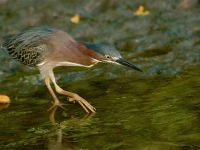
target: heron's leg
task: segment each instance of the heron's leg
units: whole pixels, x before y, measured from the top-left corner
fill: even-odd
[[[47,110],[50,110],[55,107],[59,106],[64,109],[64,108],[61,106],[65,104],[61,104],[57,98],[52,88],[51,87],[50,82],[50,78],[48,75],[45,79],[45,83],[54,100],[53,106],[49,109]]]
[[[58,86],[55,80],[55,78],[53,72],[50,74],[49,73],[50,78],[52,81],[55,87],[56,92],[58,92],[60,94],[66,95],[70,97],[69,100],[71,102],[76,100],[83,108],[87,113],[89,113],[88,109],[92,112],[94,113],[96,109],[91,105],[84,99],[75,93],[74,93],[67,91],[64,90]]]
[[[55,94],[51,87],[50,83],[50,79],[48,75],[45,79],[45,83],[54,100],[54,103],[58,105],[60,104],[58,103],[60,103]]]
[[[76,100],[83,108],[87,113],[89,113],[88,109],[92,112],[94,113],[96,109],[91,105],[84,99],[78,95],[79,94],[69,92],[64,90],[61,88],[55,83],[55,85],[54,83],[56,91],[60,94],[66,95],[72,97],[70,98],[69,99],[70,103],[71,102]]]

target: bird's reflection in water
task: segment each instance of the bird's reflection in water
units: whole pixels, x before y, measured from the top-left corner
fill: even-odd
[[[68,139],[67,138],[66,135],[63,139],[63,134],[62,132],[64,131],[61,131],[67,127],[66,125],[62,125],[58,123],[56,123],[55,114],[58,107],[58,106],[55,107],[53,107],[50,111],[50,113],[49,118],[51,123],[53,124],[56,137],[54,138],[49,138],[48,141],[48,146],[47,146],[49,150],[63,150],[70,149],[68,150],[73,149],[73,150],[76,149],[81,149],[79,146],[78,148],[76,144],[75,146],[75,143],[65,139]],[[90,118],[91,119],[92,115],[93,117],[95,113],[91,113],[93,114],[86,114],[81,120],[80,118],[80,122],[85,122],[83,121],[87,122]],[[64,142],[61,141],[64,139],[66,140]]]

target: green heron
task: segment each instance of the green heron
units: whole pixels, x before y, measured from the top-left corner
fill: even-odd
[[[142,70],[123,59],[119,53],[114,47],[102,44],[94,44],[83,42],[78,42],[73,39],[69,34],[63,31],[58,29],[45,26],[35,27],[20,33],[8,39],[2,44],[2,48],[7,50],[10,55],[21,63],[30,66],[38,68],[40,72],[41,78],[45,80],[45,83],[54,100],[53,106],[50,109],[56,106],[62,107],[63,103],[60,103],[50,85],[50,80],[52,81],[55,87],[55,91],[60,94],[68,96],[70,102],[77,101],[83,108],[87,113],[91,112],[95,112],[96,109],[91,105],[84,99],[78,95],[74,93],[64,90],[57,85],[54,75],[53,70],[55,67],[62,66],[74,66],[91,67],[99,62],[108,63],[112,63],[127,66],[138,71],[144,72]]]

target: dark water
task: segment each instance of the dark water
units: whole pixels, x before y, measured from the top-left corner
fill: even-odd
[[[46,1],[6,1],[0,1],[0,27],[1,31],[0,40],[1,44],[7,38],[24,30],[36,26],[46,25],[65,30],[77,40],[113,45],[117,48],[124,58],[141,68],[146,73],[140,73],[125,67],[108,64],[99,64],[93,68],[67,67],[62,67],[55,69],[57,81],[62,88],[76,93],[88,100],[98,111],[94,114],[86,114],[79,104],[69,103],[66,97],[57,95],[60,100],[65,103],[66,110],[57,107],[57,110],[47,111],[51,106],[52,99],[42,80],[40,80],[37,70],[20,64],[13,60],[2,50],[0,54],[0,94],[8,95],[11,99],[11,103],[9,107],[0,111],[0,149],[14,150],[29,149],[50,149],[62,150],[67,149],[123,149],[150,150],[171,149],[175,150],[200,149],[200,98],[199,94],[200,88],[200,38],[200,16],[200,7],[197,1],[188,8],[179,8],[181,0],[143,1],[138,0],[116,1],[108,0],[92,1],[58,1],[54,0]],[[146,16],[134,16],[133,14],[141,3],[151,13]],[[81,14],[81,22],[76,25],[70,22],[70,18],[77,13]]]

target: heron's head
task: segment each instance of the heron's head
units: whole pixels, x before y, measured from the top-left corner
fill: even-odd
[[[99,60],[99,61],[107,63],[113,63],[119,65],[123,65],[129,67],[138,71],[143,72],[143,71],[134,65],[130,63],[124,59],[122,57],[120,54],[114,47],[102,44],[94,44],[83,42],[82,44],[88,48],[88,49],[92,49],[93,50],[97,53],[103,56],[102,58],[104,59]]]

